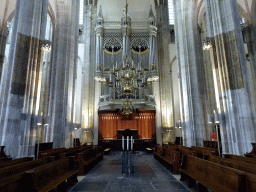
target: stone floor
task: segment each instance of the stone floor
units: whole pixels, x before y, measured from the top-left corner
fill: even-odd
[[[115,191],[138,192],[144,191],[148,192],[155,191],[180,191],[184,192],[195,191],[192,189],[188,189],[187,184],[179,181],[180,175],[174,175],[157,161],[154,158],[152,154],[148,154],[143,152],[139,152],[134,155],[134,173],[127,175],[122,173],[121,152],[111,152],[109,155],[105,155],[103,160],[96,165],[93,169],[83,176],[78,177],[79,182],[67,191],[71,192],[75,192],[102,191],[111,192]]]

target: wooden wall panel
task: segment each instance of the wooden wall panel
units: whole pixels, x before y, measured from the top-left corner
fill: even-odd
[[[136,129],[138,130],[138,134],[140,139],[148,139],[155,138],[156,131],[155,124],[155,112],[143,112],[135,113],[131,116],[124,116],[119,113],[114,113],[106,112],[104,113],[100,113],[99,116],[99,139],[116,139],[117,134],[117,130],[132,129]]]

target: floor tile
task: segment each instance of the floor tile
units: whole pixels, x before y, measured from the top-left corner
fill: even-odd
[[[110,191],[123,192],[121,191],[130,192],[145,192],[143,191],[151,192],[180,191],[182,192],[193,191],[184,186],[179,180],[179,176],[173,174],[165,167],[161,165],[158,161],[154,159],[153,155],[142,152],[138,152],[137,154],[133,155],[134,169],[134,173],[128,174],[122,174],[122,159],[121,152],[110,152],[110,154],[105,156],[99,163],[86,174],[78,178],[79,182],[68,191],[71,192],[87,192],[91,191],[98,192],[104,191],[106,192]]]

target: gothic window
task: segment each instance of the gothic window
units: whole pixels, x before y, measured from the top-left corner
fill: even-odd
[[[79,23],[80,25],[83,24],[83,8],[84,0],[80,0],[80,4],[79,17]]]
[[[173,4],[173,0],[168,0],[168,4],[169,16],[169,23],[170,25],[174,25],[174,13]]]

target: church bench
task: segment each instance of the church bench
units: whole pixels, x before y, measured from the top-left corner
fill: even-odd
[[[152,154],[153,150],[152,148],[146,148],[147,153]]]
[[[208,141],[204,140],[203,143],[205,148],[209,148],[218,149],[218,141]],[[221,142],[219,142],[220,146],[221,149]]]
[[[24,173],[24,171],[13,175],[11,175],[11,176],[0,179],[0,191],[3,192],[16,192],[19,190],[17,189],[22,189],[24,188],[23,183],[24,185],[24,179],[23,181],[25,171]]]
[[[232,159],[227,159],[215,156],[210,155],[208,158],[208,160],[219,164],[233,168],[241,171],[245,172],[246,190],[244,191],[253,192],[251,191],[256,191],[256,164],[254,164],[246,162],[241,161],[241,158],[240,160]]]
[[[55,160],[61,159],[60,158],[60,153],[61,153],[65,152],[65,148],[54,148],[56,149],[52,149],[44,151],[39,152],[39,158],[50,156],[55,156]]]
[[[1,157],[0,159],[0,163],[12,160],[12,158],[10,157]]]
[[[82,147],[78,147],[74,148],[71,148],[64,151],[66,152],[62,153],[59,154],[60,158],[64,158],[70,156],[78,156],[76,155],[84,150],[84,148]]]
[[[25,157],[23,158],[17,159],[4,162],[3,161],[0,165],[0,168],[14,165],[30,161],[34,160],[33,159],[33,157]]]
[[[210,148],[200,147],[196,146],[192,146],[191,149],[191,150],[196,152],[198,153],[197,157],[201,157],[202,158],[206,155],[216,155],[217,157],[218,153],[218,150]]]
[[[256,164],[255,164],[244,162],[239,161],[230,159],[226,159],[221,157],[211,155],[207,157],[207,160],[223,165],[236,169],[252,174],[256,175]]]
[[[181,173],[181,182],[188,178],[190,188],[197,181],[198,183],[199,191],[207,191],[207,188],[215,192],[240,192],[245,191],[245,177],[245,173],[239,170],[235,169],[216,163],[196,157],[188,155],[188,156],[184,155],[182,160]]]
[[[107,155],[110,153],[111,149],[112,148],[107,148],[105,149],[104,150],[104,154]]]
[[[10,166],[1,168],[0,171],[0,179],[2,179],[18,173],[23,172],[29,169],[46,164],[50,162],[54,161],[54,157],[46,157],[48,158],[43,158],[36,160],[31,161],[22,163],[20,164]]]
[[[81,153],[78,153],[77,158],[78,170],[78,174],[83,174],[87,172],[87,171],[101,160],[103,159],[103,152],[104,154],[102,147],[96,146],[98,147],[92,148],[88,148]]]
[[[225,158],[239,161],[244,162],[255,164],[256,164],[256,159],[252,158],[245,157],[229,154],[224,154],[224,156]]]
[[[252,159],[256,159],[256,154],[245,154],[245,157],[252,158]]]
[[[199,154],[195,151],[192,151],[190,147],[182,146],[178,145],[177,148],[177,152],[178,150],[181,154],[182,156],[182,154],[187,155],[196,156]]]
[[[156,148],[156,152],[154,153],[154,157],[159,160],[171,167],[171,171],[176,174],[180,172],[180,152],[176,151],[177,150],[162,147],[157,145]]]
[[[46,192],[51,190],[57,188],[57,191],[62,191],[60,192],[66,191],[66,179],[68,183],[68,184],[72,184],[76,182],[77,182],[77,176],[76,161],[75,157],[66,157],[66,158],[55,161],[35,168],[30,170],[25,171],[25,175],[24,176],[26,183],[26,187],[25,191],[30,192]]]

